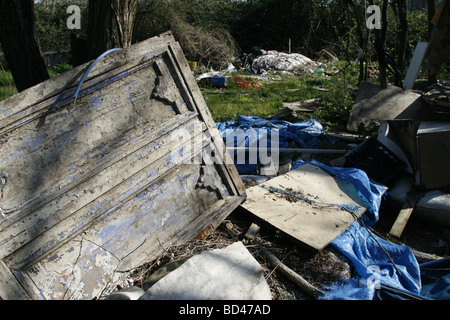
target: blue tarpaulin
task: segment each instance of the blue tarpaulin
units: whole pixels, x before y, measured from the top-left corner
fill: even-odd
[[[410,248],[406,246],[397,245],[380,238],[374,234],[369,234],[369,231],[362,225],[360,221],[356,221],[347,231],[333,241],[332,245],[349,259],[353,268],[353,277],[349,280],[336,283],[329,288],[330,290],[322,299],[341,300],[372,300],[375,296],[375,291],[382,285],[400,289],[417,295],[420,294],[421,285],[419,265]]]
[[[375,224],[379,216],[379,210],[382,198],[387,189],[383,186],[370,179],[364,171],[352,168],[329,167],[315,160],[304,162],[300,160],[294,164],[292,170],[302,165],[308,163],[318,166],[333,176],[339,177],[352,183],[358,191],[368,202],[371,206],[362,221],[357,221],[345,232],[334,240],[331,244],[350,260],[353,267],[353,277],[346,281],[338,282],[330,286],[329,290],[322,299],[328,299],[333,300],[342,299],[373,300],[376,290],[381,284],[401,289],[416,294],[420,294],[420,275],[418,263],[409,247],[396,245],[386,241],[371,233],[366,227]]]
[[[450,258],[445,258],[420,264],[422,287],[421,292],[421,296],[436,300],[450,300]]]
[[[227,134],[238,129],[242,129],[245,131],[252,127],[256,131],[260,129],[278,130],[279,134],[279,146],[284,148],[288,147],[290,141],[294,141],[302,147],[309,147],[317,145],[319,141],[318,138],[324,134],[323,126],[320,123],[313,119],[303,122],[292,123],[280,120],[268,120],[253,116],[246,116],[238,115],[238,121],[229,121],[216,123],[219,130],[224,138],[226,139]]]
[[[320,141],[319,137],[324,135],[324,131],[322,125],[317,121],[312,119],[304,122],[291,123],[286,121],[276,120],[267,120],[254,116],[245,116],[239,115],[237,121],[218,122],[216,124],[227,146],[243,148],[272,148],[272,137],[276,133],[278,147],[283,148],[289,147],[290,142],[294,142],[302,148],[311,147],[318,145]],[[236,161],[237,150],[234,154],[236,168],[240,174],[257,174],[262,164],[258,161],[250,161],[247,151],[246,162],[242,163]],[[229,139],[234,139],[234,141],[229,141]]]
[[[386,299],[450,299],[450,259],[443,259],[420,265],[409,247],[397,245],[387,241],[372,233],[368,227],[372,226],[378,221],[381,202],[387,188],[369,178],[364,171],[354,168],[347,168],[331,167],[314,160],[306,161],[299,160],[293,165],[292,170],[306,163],[318,166],[330,174],[351,182],[362,196],[366,199],[370,207],[360,220],[358,220],[346,231],[330,244],[348,258],[353,268],[353,274],[352,278],[336,282],[330,285],[320,299],[327,300],[363,300]],[[270,136],[273,129],[279,136],[279,148],[287,148],[290,142],[294,141],[302,147],[315,147],[319,142],[319,138],[323,133],[323,128],[319,123],[313,120],[293,124],[285,121],[271,121],[256,117],[239,116],[237,121],[230,121],[216,124],[226,143],[228,137],[233,137],[233,147],[260,147],[260,139],[266,139],[263,145],[270,148]],[[239,164],[235,163],[240,174],[256,174],[260,164],[250,163]],[[236,138],[236,132],[245,135],[245,139]]]

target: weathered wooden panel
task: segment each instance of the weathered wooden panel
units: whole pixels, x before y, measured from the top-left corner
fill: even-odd
[[[84,65],[0,102],[0,128],[1,192],[0,245],[1,273],[9,276],[0,280],[0,296],[4,299],[21,297],[35,299],[90,299],[112,290],[117,282],[131,270],[154,258],[167,246],[191,239],[210,225],[215,226],[245,199],[244,187],[225,149],[223,142],[177,42],[167,33],[106,56],[91,69],[77,97],[74,93],[81,77],[89,65]]]

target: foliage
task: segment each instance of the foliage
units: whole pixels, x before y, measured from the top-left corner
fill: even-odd
[[[230,80],[228,88],[221,88],[203,87],[202,92],[208,106],[215,121],[236,120],[238,115],[268,117],[278,112],[283,106],[283,102],[291,102],[316,98],[320,98],[324,106],[313,114],[303,115],[307,118],[312,117],[320,122],[342,125],[346,124],[353,103],[358,81],[358,69],[356,63],[340,63],[338,72],[330,76],[315,75],[311,74],[294,76],[295,75],[284,75],[278,80],[257,80],[262,83],[262,87],[241,88]],[[249,81],[255,80],[244,73],[239,72],[228,75],[232,77],[241,77]]]
[[[198,4],[199,1],[188,1],[146,0],[139,3],[134,35],[134,41],[140,41],[169,30],[174,34],[174,36],[180,44],[188,60],[193,60],[205,65],[211,65],[219,69],[233,60],[237,54],[237,49],[235,41],[226,28],[220,23],[214,24],[215,23],[208,24],[208,19],[197,21],[190,16],[193,11],[187,10],[192,6],[196,8],[194,12],[202,17],[201,12],[205,12],[208,10]],[[218,1],[208,1],[212,4]],[[218,17],[217,12],[214,16]],[[214,8],[210,6],[206,8]]]
[[[45,1],[41,1],[35,4],[35,8],[36,30],[42,52],[51,51],[70,50],[70,35],[75,32],[80,33],[86,29],[87,17],[87,1],[62,0],[58,1]],[[66,24],[69,16],[66,11],[70,5],[79,5],[82,15],[81,21],[82,25],[82,30],[72,30],[68,29]]]
[[[0,63],[0,100],[6,99],[7,98],[12,95],[17,93],[17,90],[14,84],[14,81],[12,76],[10,72],[4,69],[2,65]]]
[[[18,92],[14,84],[14,81],[10,71],[2,67],[0,63],[0,100],[3,100],[17,93]],[[52,77],[56,76],[73,68],[71,65],[56,65],[48,69],[49,75]]]

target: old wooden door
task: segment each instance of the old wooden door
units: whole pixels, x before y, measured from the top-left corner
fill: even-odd
[[[0,224],[0,296],[4,299],[93,299],[111,291],[117,282],[133,269],[153,259],[168,246],[190,240],[205,229],[215,226],[245,199],[244,187],[226,151],[222,140],[179,46],[169,32],[108,55],[93,66],[76,97],[74,92],[89,64],[79,67],[0,102],[1,211]]]

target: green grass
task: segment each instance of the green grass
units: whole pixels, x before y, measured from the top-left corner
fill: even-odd
[[[315,98],[320,98],[325,106],[325,110],[319,110],[308,116],[322,122],[338,123],[346,121],[346,117],[352,106],[358,78],[357,66],[352,65],[341,65],[340,71],[332,76],[310,75],[295,76],[291,75],[283,75],[280,80],[274,80],[268,81],[258,80],[263,86],[259,88],[240,88],[232,80],[228,88],[219,89],[210,87],[200,88],[215,121],[236,120],[238,115],[255,116],[266,118],[278,112],[283,106],[283,102],[290,102]],[[241,73],[231,74],[232,77],[239,76],[249,81],[253,81],[256,79]]]
[[[17,89],[15,88],[14,81],[10,72],[5,70],[2,68],[0,68],[0,100],[2,100],[8,98],[8,97],[17,93]]]
[[[0,65],[0,100],[3,100],[17,93],[17,90],[15,86],[13,78],[10,71],[5,69]],[[71,69],[72,69],[72,65],[57,65],[48,69],[48,74],[49,72],[50,77],[53,77]]]

